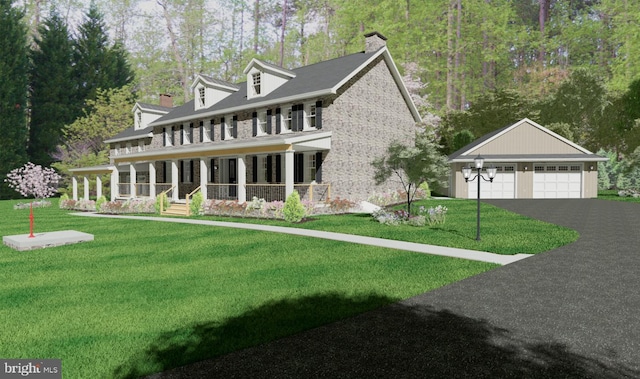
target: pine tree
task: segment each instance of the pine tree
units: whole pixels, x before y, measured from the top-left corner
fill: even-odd
[[[79,114],[76,110],[71,66],[73,52],[72,44],[66,23],[54,10],[50,16],[41,26],[38,31],[39,37],[35,42],[35,49],[31,51],[30,84],[31,98],[31,113],[28,151],[30,161],[40,165],[49,166],[53,161],[52,155],[61,141],[63,125],[72,123]]]
[[[109,45],[107,29],[104,17],[93,0],[83,22],[78,29],[78,34],[74,46],[74,75],[78,88],[77,92],[80,109],[84,101],[96,98],[97,89],[105,89],[118,88],[129,83],[133,80],[133,74],[127,62],[125,53],[121,45],[116,43],[111,48]]]
[[[8,188],[4,180],[9,171],[25,163],[27,155],[26,150],[27,134],[26,111],[28,77],[27,69],[28,65],[27,50],[27,28],[22,22],[23,13],[16,8],[12,6],[12,0],[0,0],[0,53],[0,77],[2,81],[0,88],[0,198],[13,197],[15,193]]]

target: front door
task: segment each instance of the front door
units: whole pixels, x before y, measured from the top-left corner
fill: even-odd
[[[229,197],[234,199],[237,195],[237,178],[236,163],[236,159],[228,159],[228,177],[230,185],[229,186]]]

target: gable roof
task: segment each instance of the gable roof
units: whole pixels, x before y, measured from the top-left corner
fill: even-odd
[[[295,71],[289,70],[279,66],[260,60],[256,58],[253,58],[242,73],[246,75],[250,71],[253,66],[259,66],[265,70],[273,72],[293,79],[296,75]]]
[[[296,75],[268,94],[262,97],[247,99],[247,87],[246,82],[238,83],[239,90],[231,94],[210,107],[194,111],[193,99],[151,123],[150,126],[158,126],[187,121],[200,117],[220,116],[241,111],[329,95],[337,93],[340,88],[358,73],[377,58],[382,55],[416,121],[421,121],[421,118],[386,47],[367,53],[361,52],[290,70]]]
[[[136,130],[132,127],[125,130],[119,133],[113,137],[104,141],[104,143],[113,143],[122,142],[148,137],[150,138],[153,137],[153,126],[148,126],[145,128]]]
[[[462,162],[470,162],[480,154],[488,161],[503,161],[508,160],[512,162],[521,161],[539,160],[558,161],[581,160],[590,160],[597,161],[606,159],[597,155],[552,131],[529,119],[525,118],[511,125],[496,130],[483,136],[449,155],[449,163]],[[545,139],[546,142],[553,142],[555,148],[550,147],[545,151],[538,151],[537,147],[533,146],[530,151],[523,151],[520,146],[511,146],[508,152],[504,152],[496,151],[495,153],[489,150],[499,144],[499,140],[508,134],[519,128],[532,128],[537,135]]]
[[[137,107],[144,111],[150,111],[154,113],[167,113],[174,109],[171,107],[166,107],[158,105],[140,102],[136,102],[133,109]]]
[[[221,80],[213,78],[209,76],[201,74],[198,75],[190,87],[193,92],[196,85],[201,81],[210,86],[217,88],[226,89],[236,91],[239,89],[239,86],[235,84]]]

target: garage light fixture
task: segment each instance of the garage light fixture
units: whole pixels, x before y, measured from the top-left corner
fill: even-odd
[[[477,179],[477,229],[476,240],[480,242],[480,185],[481,179],[489,182],[493,182],[497,172],[497,168],[491,166],[486,169],[488,179],[484,177],[481,172],[484,165],[484,157],[478,156],[474,159],[475,167],[478,173],[471,179],[472,167],[463,167],[462,170],[463,177],[465,178],[465,182],[473,181]]]

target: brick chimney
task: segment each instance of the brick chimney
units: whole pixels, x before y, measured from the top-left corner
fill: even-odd
[[[173,103],[172,96],[168,94],[161,94],[159,95],[160,99],[160,106],[171,108],[173,107]]]
[[[386,46],[386,42],[387,38],[378,32],[375,31],[365,34],[365,53],[374,52],[385,46]]]

